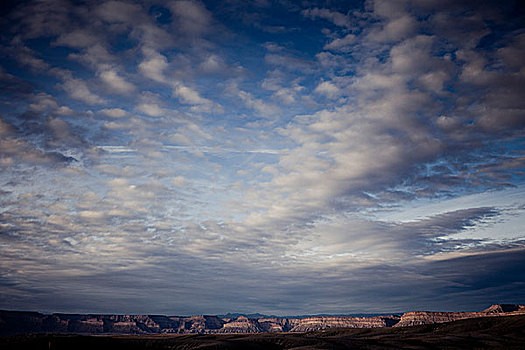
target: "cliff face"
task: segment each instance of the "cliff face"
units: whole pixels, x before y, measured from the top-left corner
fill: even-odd
[[[449,322],[469,318],[481,317],[486,316],[480,312],[437,312],[417,311],[413,311],[402,314],[400,321],[393,327],[400,327],[420,325],[428,324]]]
[[[183,317],[155,315],[94,315],[60,314],[45,315],[38,313],[7,311],[0,311],[0,334],[15,333],[44,332],[71,333],[88,333],[92,334],[105,333],[135,334],[160,333],[210,333],[223,327],[224,321],[216,316],[197,316]]]
[[[224,324],[222,328],[217,331],[220,333],[258,333],[263,332],[263,328],[259,324],[258,320],[254,319],[250,319],[244,316],[239,316],[239,317]]]
[[[496,304],[480,312],[440,312],[418,311],[413,311],[405,313],[401,316],[400,321],[393,327],[401,327],[448,322],[464,319],[481,317],[500,316],[510,315],[525,314],[525,305],[501,304]]]
[[[208,316],[204,315],[187,317],[154,315],[94,315],[60,314],[45,315],[40,313],[32,312],[0,311],[0,335],[22,333],[87,333],[91,334],[110,333],[131,334],[176,333],[184,334],[193,333],[251,333],[274,332],[301,332],[314,331],[332,328],[369,328],[400,327],[447,322],[468,318],[483,317],[490,317],[525,314],[525,305],[516,305],[502,304],[492,306],[480,312],[439,312],[417,311],[407,312],[400,316],[353,317],[349,316],[317,316],[297,318],[266,317],[262,318],[250,318],[243,316],[232,318],[222,319],[216,316]]]
[[[322,317],[310,317],[291,320],[292,327],[290,331],[295,332],[302,332],[313,331],[331,328],[369,328],[390,327],[399,321],[399,316],[373,317],[346,317],[324,316]]]
[[[264,332],[289,332],[292,327],[291,323],[290,322],[287,318],[283,318],[274,317],[270,318],[262,318],[258,319],[258,322],[261,328]]]

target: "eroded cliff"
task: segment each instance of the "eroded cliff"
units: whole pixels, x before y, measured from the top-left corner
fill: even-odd
[[[55,314],[47,315],[34,312],[0,311],[0,334],[33,333],[81,333],[98,334],[107,333],[130,334],[147,334],[170,333],[186,334],[193,333],[205,334],[216,333],[254,333],[277,332],[304,332],[340,328],[368,328],[401,327],[448,322],[464,319],[480,317],[493,317],[525,314],[525,305],[497,304],[479,312],[445,312],[415,311],[407,312],[401,315],[365,317],[339,316],[314,316],[293,318],[275,317],[265,317],[249,318],[245,316],[239,316],[231,318],[223,318],[205,315],[184,317],[184,316],[144,315],[101,315]]]
[[[479,312],[442,312],[420,311],[413,311],[404,313],[401,317],[398,323],[393,326],[395,327],[401,327],[448,322],[464,319],[482,317],[499,316],[512,315],[525,314],[525,305],[505,304],[495,304],[484,310]]]

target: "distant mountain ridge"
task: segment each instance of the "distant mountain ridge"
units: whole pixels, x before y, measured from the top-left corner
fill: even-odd
[[[525,305],[511,304],[496,304],[482,311],[476,312],[456,312],[412,311],[397,315],[364,317],[350,316],[308,316],[300,318],[268,316],[257,314],[252,317],[236,314],[228,314],[223,317],[208,315],[189,316],[137,315],[72,314],[56,313],[48,315],[36,312],[12,311],[0,311],[0,335],[6,335],[22,333],[133,334],[151,334],[170,333],[181,334],[260,333],[283,332],[304,332],[340,328],[368,328],[401,327],[449,322],[464,319],[482,317],[495,317],[515,315],[525,315]]]

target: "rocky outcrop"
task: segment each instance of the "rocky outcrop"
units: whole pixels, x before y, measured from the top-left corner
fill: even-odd
[[[254,319],[250,319],[244,316],[240,316],[224,324],[222,328],[218,330],[218,333],[258,333],[263,332],[263,328],[259,324],[258,320]]]
[[[413,311],[402,314],[400,321],[393,327],[401,327],[440,323],[449,322],[471,318],[498,316],[525,314],[525,305],[501,304],[495,304],[480,312],[440,312],[418,311]]]
[[[310,317],[295,319],[290,322],[292,326],[290,331],[295,332],[303,332],[321,330],[331,328],[371,328],[390,327],[396,324],[400,320],[399,316],[389,316],[367,317],[350,317],[324,316],[316,317]]]
[[[475,317],[492,317],[525,314],[525,305],[497,304],[479,312],[445,312],[411,311],[399,316],[354,317],[350,316],[314,316],[293,318],[273,317],[250,318],[245,316],[238,316],[222,319],[217,316],[209,316],[205,315],[184,317],[176,316],[150,315],[99,315],[55,314],[49,315],[33,312],[0,311],[0,335],[22,333],[80,333],[99,334],[103,333],[138,334],[178,333],[182,334],[237,333],[288,332],[304,332],[338,328],[368,328],[401,327],[448,322]]]
[[[484,310],[483,309],[483,313],[490,314],[513,313],[521,313],[525,312],[525,305],[507,304],[496,304],[492,305],[488,308]]]
[[[400,321],[393,327],[402,327],[420,325],[428,324],[449,322],[458,320],[462,319],[480,317],[482,313],[458,312],[437,312],[417,311],[413,311],[402,314]]]
[[[258,319],[258,322],[261,328],[264,332],[289,332],[292,327],[290,321],[286,318],[271,317],[269,318],[262,318]]]
[[[221,329],[224,323],[221,319],[216,316],[192,316],[188,317],[182,317],[178,318],[180,324],[177,330],[177,333],[211,333],[219,329]],[[165,329],[161,332],[166,333],[172,333],[172,330],[167,330]],[[176,319],[173,316],[172,319]]]

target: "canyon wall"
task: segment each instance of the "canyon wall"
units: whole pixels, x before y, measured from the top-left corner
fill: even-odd
[[[402,327],[429,324],[449,322],[464,319],[482,317],[499,316],[510,315],[525,314],[525,305],[505,304],[497,304],[479,312],[441,312],[415,311],[407,312],[402,315],[398,323],[393,326],[396,327]]]
[[[399,327],[448,322],[468,318],[501,316],[525,314],[525,305],[497,304],[479,312],[445,312],[415,311],[407,312],[401,315],[365,317],[341,316],[313,316],[292,318],[278,317],[267,317],[249,318],[245,316],[239,316],[231,318],[205,315],[184,317],[180,316],[146,315],[95,315],[63,314],[57,313],[49,315],[34,312],[0,311],[0,334],[33,333],[78,333],[101,334],[106,333],[129,334],[148,334],[169,333],[186,334],[197,333],[201,334],[220,333],[253,333],[276,332],[306,332],[334,328],[368,328]]]

